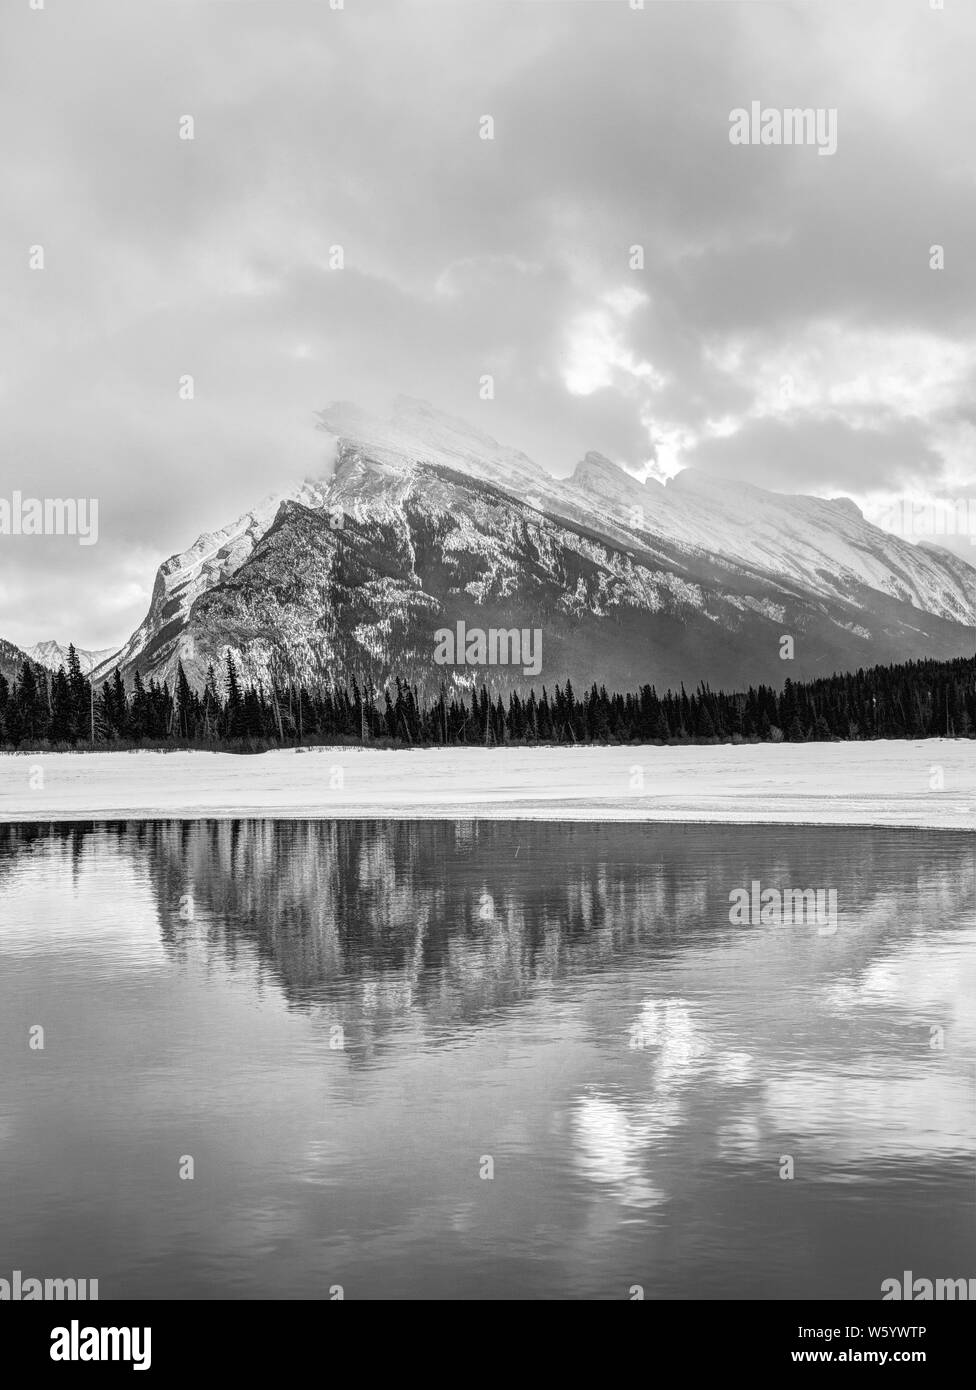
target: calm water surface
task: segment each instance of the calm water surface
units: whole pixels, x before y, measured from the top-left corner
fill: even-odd
[[[0,1276],[98,1277],[102,1297],[325,1297],[339,1284],[347,1297],[626,1298],[635,1283],[650,1297],[878,1298],[886,1276],[976,1277],[976,935],[973,837],[964,834],[794,828],[254,821],[0,828]],[[809,926],[730,926],[729,892],[756,879],[767,885],[837,888],[839,920],[833,936]],[[29,1028],[44,1026],[44,1051],[28,1049]],[[193,1156],[195,1179],[179,1179],[182,1155]]]

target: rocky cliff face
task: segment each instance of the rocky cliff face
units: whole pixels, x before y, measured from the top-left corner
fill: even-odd
[[[319,424],[337,440],[335,474],[265,503],[161,566],[147,618],[119,654],[98,669],[170,679],[179,660],[195,683],[231,648],[249,679],[266,680],[273,675],[343,680],[403,673],[424,686],[467,685],[488,677],[501,688],[565,681],[628,688],[638,683],[744,685],[909,658],[971,654],[976,624],[976,570],[938,547],[916,547],[869,524],[850,501],[781,496],[688,470],[667,485],[640,482],[597,453],[587,454],[569,479],[554,479],[525,456],[418,402],[400,401],[391,420],[376,422],[346,404],[323,413]],[[439,629],[473,628],[540,631],[542,671],[529,678],[521,666],[441,666],[433,660]],[[780,660],[780,638],[794,637],[795,660]]]
[[[13,644],[0,638],[0,672],[8,681],[12,681],[20,674],[26,654]]]

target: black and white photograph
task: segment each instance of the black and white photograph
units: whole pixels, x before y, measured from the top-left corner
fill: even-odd
[[[75,1362],[168,1375],[209,1366],[176,1335],[200,1310],[245,1371],[255,1302],[285,1331],[308,1302],[646,1302],[659,1355],[674,1341],[702,1371],[724,1324],[749,1330],[749,1365],[783,1373],[800,1362],[935,1364],[976,1291],[976,7],[958,0],[4,0],[0,16],[0,419],[0,1304],[40,1369]]]

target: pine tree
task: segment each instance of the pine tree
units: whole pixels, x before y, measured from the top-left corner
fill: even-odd
[[[181,738],[189,740],[195,736],[194,705],[194,698],[181,661],[178,660],[176,682],[175,707],[178,730]]]
[[[61,665],[51,681],[50,698],[50,737],[55,744],[74,742],[75,734],[72,713],[71,695],[65,668]]]
[[[23,737],[31,741],[39,740],[43,735],[43,709],[39,694],[38,685],[33,666],[28,660],[24,660],[21,670],[17,697]]]
[[[140,672],[136,670],[133,680],[133,694],[129,714],[129,723],[130,735],[135,741],[139,741],[149,733],[150,721],[149,715],[148,698]]]
[[[91,714],[91,692],[89,683],[82,671],[79,657],[73,643],[69,644],[67,674],[70,701],[73,736],[77,739],[84,739],[90,736]]]
[[[112,681],[111,698],[108,704],[108,714],[112,728],[117,737],[122,738],[126,737],[128,733],[128,704],[124,684],[122,680],[120,669],[116,667]]]
[[[246,732],[245,725],[244,710],[238,674],[231,650],[228,648],[226,655],[225,674],[226,691],[225,724],[226,736],[232,739],[242,738]]]

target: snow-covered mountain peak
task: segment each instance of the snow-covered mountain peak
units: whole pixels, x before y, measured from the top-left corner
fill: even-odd
[[[621,466],[599,452],[591,450],[587,452],[577,465],[571,478],[571,483],[577,486],[584,486],[608,482],[612,485],[628,484],[634,486],[643,486],[640,481]]]
[[[521,490],[553,482],[551,476],[524,453],[504,445],[473,425],[435,409],[427,402],[400,395],[396,400],[390,417],[385,420],[347,402],[337,402],[318,413],[319,427],[339,439],[337,457],[344,454],[348,445],[375,462],[398,467],[419,463],[440,465],[508,488]]]
[[[864,515],[862,511],[852,499],[844,496],[828,499],[830,505],[860,520],[864,520]]]
[[[569,478],[555,478],[522,453],[423,401],[400,396],[385,420],[342,401],[321,412],[318,425],[335,440],[335,471],[269,498],[221,530],[203,533],[189,549],[161,565],[147,616],[121,652],[95,674],[101,680],[116,666],[172,676],[177,659],[200,665],[204,648],[219,659],[222,643],[243,650],[256,632],[290,650],[301,627],[314,647],[325,631],[371,649],[410,651],[424,651],[426,613],[464,601],[505,606],[505,622],[520,614],[513,597],[543,583],[548,623],[601,618],[616,605],[651,614],[681,609],[682,617],[666,640],[678,651],[697,652],[701,635],[684,637],[681,623],[715,622],[739,633],[743,613],[785,614],[782,595],[813,605],[809,622],[844,604],[843,633],[892,632],[891,602],[913,609],[907,627],[923,653],[939,643],[926,614],[962,630],[976,621],[976,570],[948,552],[913,545],[870,524],[849,500],[784,495],[691,468],[667,482],[642,480],[597,451],[586,452]],[[354,586],[337,580],[330,567],[341,552],[359,573]],[[818,661],[839,660],[839,650],[825,637]],[[617,640],[612,624],[599,637],[609,654]],[[395,552],[402,572],[394,584],[390,567]],[[292,576],[282,595],[276,590],[280,573]],[[334,527],[336,510],[349,520]]]
[[[25,650],[25,654],[39,665],[56,672],[61,666],[67,667],[69,656],[69,646],[53,640],[41,641]],[[75,647],[83,673],[96,668],[115,653],[115,648],[110,648],[92,651]]]
[[[591,505],[596,504],[602,512],[618,522],[642,530],[649,526],[663,535],[670,534],[673,529],[668,516],[670,510],[662,485],[655,480],[649,486],[600,453],[590,450],[577,465],[569,481],[570,486],[578,491]],[[656,516],[657,526],[650,520]]]

